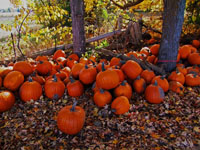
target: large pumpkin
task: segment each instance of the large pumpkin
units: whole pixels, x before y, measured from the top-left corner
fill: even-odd
[[[28,76],[28,75],[32,74],[33,70],[33,69],[32,65],[28,62],[24,61],[18,61],[20,62],[16,62],[13,67],[14,72],[15,71],[18,71],[22,73],[24,76]]]
[[[12,92],[8,91],[1,91],[0,94],[0,112],[3,112],[8,110],[14,105],[15,101],[15,97]]]
[[[155,77],[155,73],[151,70],[145,69],[147,70],[142,71],[142,72],[140,76],[145,79],[145,80],[147,84],[151,83],[151,80]]]
[[[181,60],[182,59],[188,59],[186,58],[190,55],[191,51],[191,46],[189,45],[184,45],[180,47],[178,52],[179,52]]]
[[[78,133],[83,127],[85,120],[85,113],[84,109],[79,106],[76,106],[76,102],[72,105],[66,106],[63,108],[58,112],[57,121],[57,125],[59,129],[60,130],[65,133],[68,134],[73,135]]]
[[[194,52],[196,53],[191,53],[188,57],[188,62],[192,65],[200,65],[200,53]]]
[[[111,105],[112,111],[113,112],[118,115],[123,114],[129,111],[130,107],[130,104],[128,98],[124,96],[120,96],[116,98],[115,98],[112,103]]]
[[[169,90],[174,91],[172,92],[178,93],[178,94],[183,92],[184,91],[184,87],[180,82],[176,81],[170,81],[169,84]]]
[[[11,66],[7,67],[0,67],[0,77],[4,78],[9,72],[13,71],[13,67]]]
[[[64,51],[60,49],[58,50],[54,53],[53,58],[55,60],[59,57],[66,57],[66,55]]]
[[[37,81],[33,81],[31,77],[27,80],[29,81],[24,82],[20,88],[19,93],[21,100],[23,100],[25,102],[32,100],[30,99],[34,100],[38,100],[42,94],[42,87]]]
[[[168,77],[168,80],[171,81],[177,81],[181,83],[183,85],[185,82],[185,78],[183,74],[177,70],[172,72],[171,73]]]
[[[96,78],[96,82],[97,86],[103,89],[109,90],[114,88],[118,86],[117,85],[119,84],[119,76],[117,72],[111,69],[109,69],[105,70],[104,67],[104,63],[102,63],[102,71],[97,74]]]
[[[53,67],[51,63],[48,61],[39,61],[39,62],[36,67],[37,72],[41,75],[46,75],[50,74],[51,70],[52,72],[52,67]]]
[[[153,45],[152,45],[150,49],[151,53],[152,54],[156,56],[157,56],[159,52],[160,44],[155,44]]]
[[[24,76],[21,72],[17,71],[13,71],[9,73],[8,73],[4,79],[3,84],[6,89],[7,87],[7,89],[12,91],[16,91],[24,81]]]
[[[187,74],[185,77],[185,84],[189,86],[199,86],[200,84],[200,76],[196,74]]]
[[[100,107],[103,107],[107,104],[111,102],[112,98],[112,96],[110,92],[106,90],[101,89],[99,90],[96,92],[95,91],[94,98],[93,99],[96,105]]]
[[[149,87],[148,85],[145,91],[145,99],[149,102],[154,104],[158,104],[162,102],[163,102],[165,94],[164,93],[163,89],[159,86],[158,85],[156,80],[154,84],[150,84]]]
[[[97,72],[96,68],[92,66],[88,67],[89,66],[85,65],[85,68],[82,69],[79,74],[79,80],[84,84],[89,84],[93,83],[96,79]]]
[[[156,80],[158,84],[161,88],[162,88],[164,92],[167,92],[169,89],[169,84],[167,80],[164,76],[162,76],[158,75],[160,76],[156,76],[152,79],[151,83],[154,84]]]
[[[45,94],[48,98],[53,99],[58,99],[62,97],[64,93],[65,89],[65,85],[60,79],[58,80],[55,74],[53,77],[53,78],[47,80],[44,86]]]
[[[146,88],[146,81],[142,78],[139,76],[134,80],[133,85],[133,87],[136,93],[140,94],[144,92]]]
[[[138,74],[139,76],[142,71],[142,69],[138,63],[132,60],[128,60],[122,67],[121,69],[123,70],[123,71],[128,77],[129,78],[133,80],[137,78]]]

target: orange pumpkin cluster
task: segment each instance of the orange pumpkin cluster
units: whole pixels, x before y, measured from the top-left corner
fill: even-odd
[[[31,100],[38,100],[43,94],[50,99],[57,100],[64,96],[66,94],[76,98],[83,95],[85,87],[92,86],[94,94],[93,101],[99,108],[109,104],[112,112],[118,115],[128,112],[130,108],[130,102],[133,92],[140,94],[144,94],[145,98],[149,103],[156,104],[163,102],[165,96],[165,92],[169,90],[179,93],[184,92],[184,85],[191,86],[200,86],[200,55],[198,49],[200,46],[197,41],[193,41],[192,45],[184,45],[179,48],[177,62],[184,60],[185,64],[177,63],[176,70],[172,72],[167,76],[156,75],[154,71],[150,70],[143,70],[142,68],[137,62],[130,60],[123,62],[120,58],[114,57],[109,61],[105,59],[100,59],[98,62],[94,54],[88,58],[82,57],[80,59],[78,55],[74,54],[67,56],[63,50],[57,50],[52,57],[42,56],[38,56],[35,60],[33,59],[11,63],[6,67],[0,67],[0,88],[5,89],[0,92],[0,112],[7,111],[14,105],[15,99],[14,93],[18,92],[22,101],[27,102]],[[58,126],[61,131],[68,134],[75,134],[79,132],[83,126],[85,119],[85,112],[81,107],[74,105],[64,107],[58,114]],[[131,51],[126,54],[129,57],[135,57],[156,64],[160,46],[159,44],[155,44],[149,48],[147,47],[142,48],[140,52]],[[72,126],[72,124],[77,125],[77,129],[69,130]],[[69,121],[73,118],[73,122]]]

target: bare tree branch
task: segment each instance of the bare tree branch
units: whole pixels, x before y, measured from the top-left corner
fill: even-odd
[[[120,8],[121,9],[125,10],[126,9],[130,7],[134,6],[144,1],[145,0],[140,0],[134,1],[134,0],[130,2],[130,1],[127,3],[123,5],[121,5],[114,0],[111,0],[113,4]]]
[[[14,61],[16,61],[17,58],[15,46],[13,34],[11,33],[12,42],[13,46],[14,56],[15,57]]]
[[[31,10],[29,10],[29,11],[24,18],[21,23],[19,27],[18,28],[18,40],[17,47],[19,50],[22,56],[24,57],[24,55],[20,47],[20,43],[21,35],[22,26],[24,22],[28,16],[31,12]]]

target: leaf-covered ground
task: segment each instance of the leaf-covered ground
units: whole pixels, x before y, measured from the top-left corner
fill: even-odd
[[[107,150],[120,149],[124,150],[133,149],[147,150],[148,149],[154,150],[165,149],[193,149],[197,150],[200,149],[200,87],[190,88],[188,86],[183,94],[179,95],[170,91],[166,94],[164,102],[161,104],[150,104],[144,99],[143,95],[134,94],[130,102],[132,107],[129,112],[124,115],[117,116],[110,111],[110,105],[108,105],[104,108],[100,109],[95,105],[92,99],[93,94],[90,88],[86,90],[84,95],[78,99],[78,105],[84,108],[86,112],[86,121],[84,126],[80,133],[76,135],[66,135],[58,130],[56,122],[56,117],[59,110],[64,106],[72,103],[73,99],[70,97],[66,96],[59,100],[50,100],[44,97],[37,101],[25,103],[18,99],[12,109],[6,112],[0,114],[0,149],[5,150],[17,150],[64,149],[84,149]]]

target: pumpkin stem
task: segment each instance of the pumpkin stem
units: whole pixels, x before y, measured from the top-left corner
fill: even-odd
[[[176,74],[180,73],[179,72],[178,68],[176,68]]]
[[[74,83],[75,81],[71,75],[69,78],[69,79],[71,83]]]
[[[155,80],[154,85],[157,86],[158,86],[157,80]]]
[[[120,64],[122,64],[122,65],[126,63],[126,61],[124,60],[120,60]]]
[[[53,77],[53,81],[56,82],[58,81],[56,75],[54,73]]]
[[[29,82],[33,82],[33,80],[31,76],[29,76],[28,79]]]
[[[116,112],[116,109],[111,109],[111,112],[114,112],[112,113]]]
[[[92,86],[92,88],[93,90],[96,86],[96,82],[94,82]]]
[[[139,74],[136,78],[136,80],[139,80],[141,78]]]
[[[54,94],[53,98],[54,100],[58,100],[59,99],[59,95],[58,94]]]
[[[85,64],[85,69],[88,69],[89,68],[87,64]]]
[[[75,108],[77,104],[77,101],[74,101],[74,102],[71,109],[70,110],[71,112],[75,112]]]
[[[39,60],[39,63],[42,64],[43,64],[43,61]]]
[[[104,91],[101,87],[100,89],[100,93],[103,94],[104,92]]]
[[[91,61],[94,67],[95,63],[93,60],[89,59],[89,61]]]
[[[126,85],[124,84],[128,82],[125,80],[123,81],[122,81],[121,85],[124,86]]]
[[[163,80],[165,79],[165,76],[164,75],[159,78]]]
[[[32,74],[33,77],[36,77],[36,72],[35,70]]]
[[[105,71],[105,66],[103,61],[102,64],[102,72]]]

